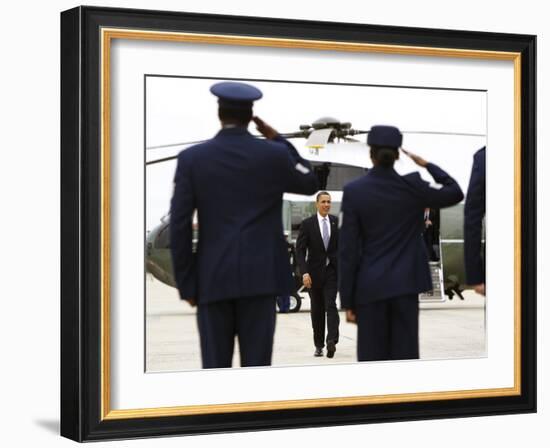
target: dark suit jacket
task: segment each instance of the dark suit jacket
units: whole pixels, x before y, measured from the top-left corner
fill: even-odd
[[[357,305],[377,300],[427,291],[432,288],[427,254],[422,235],[424,224],[423,216],[425,207],[441,208],[453,205],[461,201],[463,197],[460,187],[448,174],[431,162],[426,168],[436,181],[444,186],[440,189],[431,188],[416,172],[401,177],[394,169],[374,167],[364,176],[346,185],[344,189],[339,247],[339,286],[342,308],[352,309]]]
[[[485,282],[485,273],[481,254],[482,250],[482,222],[485,215],[485,163],[486,159],[485,152],[485,146],[474,154],[472,170],[464,209],[464,257],[465,263],[466,283],[470,285],[480,284]]]
[[[432,224],[426,228],[426,221],[424,218],[424,236],[430,240],[434,244],[439,244],[439,232],[440,224],[439,211],[435,209],[430,208],[429,211],[428,218]]]
[[[337,250],[338,236],[338,218],[332,215],[328,215],[330,223],[330,238],[327,251],[325,249],[319,224],[317,214],[303,220],[296,243],[296,256],[301,275],[309,273],[312,279],[313,286],[323,284],[328,259],[330,264],[337,270],[338,266]]]
[[[182,151],[179,155],[175,178],[175,188],[171,203],[171,248],[175,277],[181,299],[196,298],[199,303],[209,303],[226,299],[265,295],[287,295],[294,289],[282,222],[282,198],[284,191],[309,195],[317,191],[317,179],[309,163],[301,157],[290,143],[280,137],[275,141],[255,138],[244,128],[228,128],[220,131],[213,139]],[[196,257],[192,252],[192,218],[195,208],[198,212],[199,238]]]

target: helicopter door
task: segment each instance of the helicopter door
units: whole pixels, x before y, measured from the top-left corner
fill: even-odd
[[[439,242],[439,252],[440,256],[438,261],[429,261],[429,265],[432,281],[433,289],[429,291],[419,294],[419,303],[434,302],[444,302],[446,298],[444,292],[443,269],[443,261],[441,247],[441,242]]]

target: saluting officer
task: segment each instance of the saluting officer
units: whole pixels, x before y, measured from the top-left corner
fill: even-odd
[[[311,195],[317,190],[317,179],[309,163],[300,157],[295,148],[272,128],[252,113],[252,103],[262,97],[261,90],[245,83],[223,82],[212,86],[210,91],[218,97],[219,109],[218,113],[222,128],[214,138],[185,150],[179,154],[175,178],[175,188],[171,203],[171,249],[177,286],[181,297],[193,306],[198,305],[197,315],[203,368],[231,367],[235,335],[239,338],[241,366],[270,365],[275,325],[275,297],[291,293],[294,286],[282,227],[282,197],[284,192]],[[196,255],[192,253],[192,217],[195,209],[198,215],[199,239]],[[255,138],[248,132],[247,126],[252,119],[266,139]]]
[[[464,258],[465,262],[466,284],[474,286],[474,290],[479,294],[485,295],[485,269],[484,262],[482,258],[482,222],[485,215],[485,199],[486,195],[485,190],[485,172],[486,150],[484,146],[474,154],[474,159],[464,209]]]
[[[403,136],[395,126],[372,126],[367,138],[373,167],[366,175],[346,185],[344,189],[342,205],[342,222],[339,245],[339,288],[342,308],[346,309],[346,319],[358,324],[358,343],[357,352],[359,361],[419,358],[418,327],[418,294],[433,289],[426,250],[422,235],[424,226],[424,208],[441,208],[450,206],[462,200],[463,194],[455,180],[439,167],[403,150],[418,165],[426,168],[436,182],[443,186],[439,189],[432,188],[416,172],[401,177],[392,167],[398,158]]]

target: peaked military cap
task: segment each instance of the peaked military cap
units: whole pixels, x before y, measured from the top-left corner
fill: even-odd
[[[379,146],[397,148],[401,147],[403,138],[401,133],[397,127],[392,126],[380,125],[372,126],[369,132],[367,139],[367,145],[372,146]]]
[[[218,102],[220,106],[231,108],[244,109],[251,108],[253,101],[260,99],[262,96],[262,92],[254,86],[245,83],[237,82],[220,82],[211,86],[210,90],[214,95],[218,97]]]

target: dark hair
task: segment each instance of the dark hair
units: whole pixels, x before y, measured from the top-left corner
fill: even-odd
[[[230,108],[223,106],[219,106],[218,113],[219,119],[223,122],[233,123],[242,126],[247,126],[251,120],[253,115],[252,108]]]
[[[393,147],[386,147],[373,145],[370,150],[370,154],[372,159],[376,161],[378,165],[387,168],[393,167],[395,161],[398,157],[399,153],[397,148]]]
[[[320,197],[323,195],[326,195],[330,197],[330,194],[326,191],[321,191],[317,194],[316,198],[316,202],[318,202]]]

